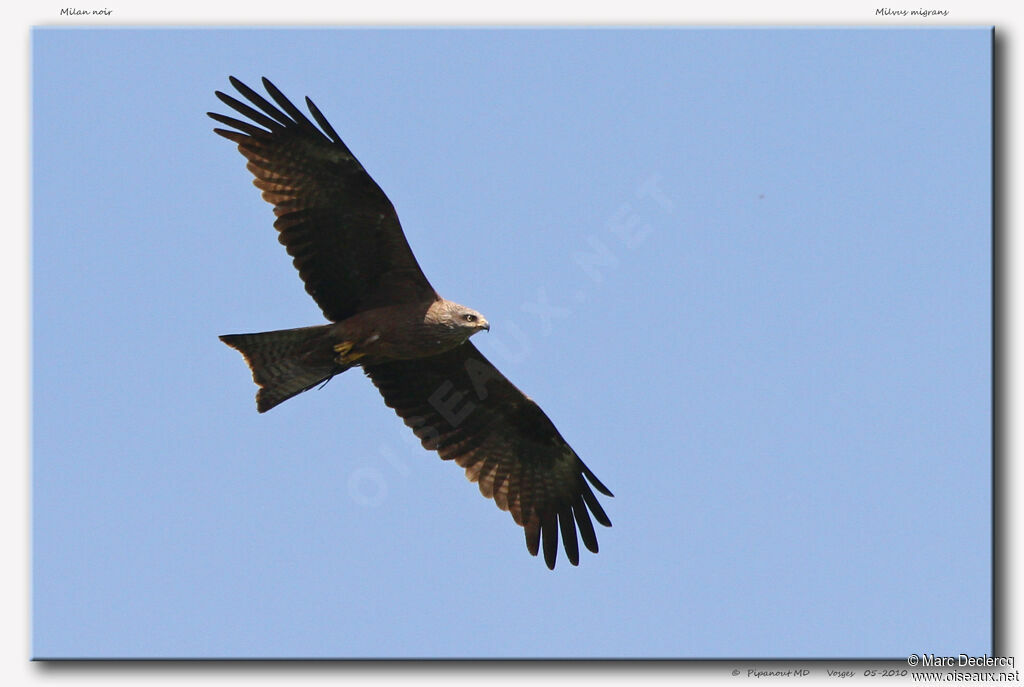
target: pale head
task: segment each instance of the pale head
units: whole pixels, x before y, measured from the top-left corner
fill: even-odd
[[[461,343],[474,334],[482,330],[489,330],[489,324],[482,314],[477,311],[454,302],[442,299],[434,302],[428,310],[424,319],[425,324],[430,325],[437,335],[446,340]]]

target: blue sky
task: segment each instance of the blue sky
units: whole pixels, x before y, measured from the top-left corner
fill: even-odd
[[[991,653],[990,31],[986,30],[364,30],[36,30],[33,36],[33,653],[36,657],[887,657]],[[521,529],[466,481],[461,469],[424,450],[357,370],[258,416],[249,371],[216,335],[321,323],[271,226],[272,217],[233,146],[210,132],[229,73],[253,85],[265,74],[296,102],[309,94],[394,203],[422,267],[441,294],[484,312],[493,327],[475,343],[537,402],[616,498],[602,499],[615,527],[600,530],[601,553],[551,571],[525,551]]]

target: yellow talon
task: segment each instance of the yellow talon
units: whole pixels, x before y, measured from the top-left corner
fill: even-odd
[[[349,354],[354,346],[353,342],[345,341],[334,346],[333,350],[338,354],[337,361],[342,364],[350,364],[359,359],[365,356],[365,353],[357,352]]]

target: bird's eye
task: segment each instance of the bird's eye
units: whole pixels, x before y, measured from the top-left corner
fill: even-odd
[[[477,319],[476,315],[470,314],[463,314],[463,319],[468,322],[475,322]]]

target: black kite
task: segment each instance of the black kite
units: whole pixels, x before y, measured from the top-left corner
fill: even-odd
[[[427,448],[465,468],[467,477],[524,527],[528,551],[536,556],[542,542],[546,565],[554,569],[560,533],[569,562],[578,565],[577,528],[585,546],[596,554],[598,545],[590,514],[604,526],[612,525],[587,482],[606,495],[612,495],[569,446],[540,407],[505,378],[468,339],[490,325],[480,313],[440,297],[422,273],[404,235],[393,206],[310,99],[305,102],[319,129],[266,78],[262,83],[277,106],[232,76],[230,82],[255,108],[217,90],[217,98],[252,122],[210,112],[208,116],[232,128],[213,131],[237,144],[264,199],[274,206],[275,226],[307,289],[331,324],[271,332],[220,336],[221,340],[242,353],[259,388],[256,407],[260,413],[354,366],[361,366],[391,406]]]

